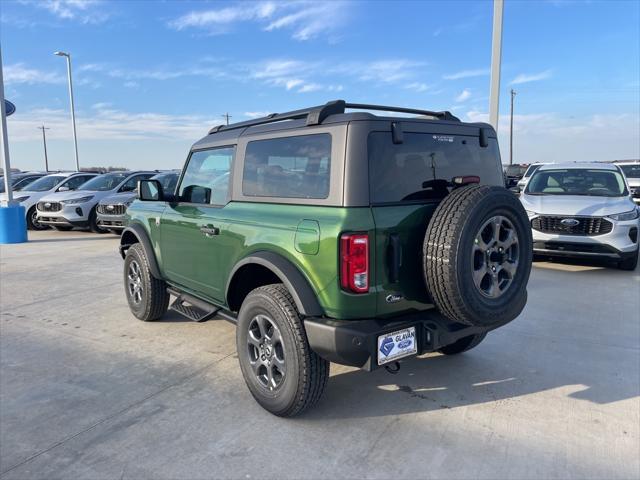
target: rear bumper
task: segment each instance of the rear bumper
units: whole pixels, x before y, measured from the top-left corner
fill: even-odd
[[[434,309],[410,315],[388,319],[340,320],[310,317],[305,319],[304,323],[309,343],[312,349],[324,359],[339,364],[358,367],[370,371],[379,368],[377,347],[379,336],[414,326],[416,327],[417,355],[438,350],[470,335],[482,334],[499,327],[505,324],[493,325],[489,327],[473,327],[451,322]]]

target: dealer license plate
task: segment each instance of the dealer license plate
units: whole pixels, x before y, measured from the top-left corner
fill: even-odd
[[[416,354],[417,352],[416,332],[415,327],[411,327],[384,335],[378,336],[378,366],[404,357]]]

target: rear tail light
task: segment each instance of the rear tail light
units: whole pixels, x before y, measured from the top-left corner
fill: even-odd
[[[369,289],[369,238],[367,234],[342,234],[340,241],[340,268],[341,274],[340,279],[342,288],[353,293],[367,293]]]

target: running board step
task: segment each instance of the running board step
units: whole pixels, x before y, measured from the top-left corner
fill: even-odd
[[[175,301],[171,304],[170,309],[177,312],[195,322],[203,322],[211,318],[217,314],[220,308],[209,304],[187,294],[169,290],[170,293],[176,296]]]

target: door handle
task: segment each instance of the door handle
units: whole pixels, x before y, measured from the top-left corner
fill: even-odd
[[[205,236],[210,237],[217,235],[220,233],[218,228],[211,225],[205,225],[200,227],[200,230]]]

